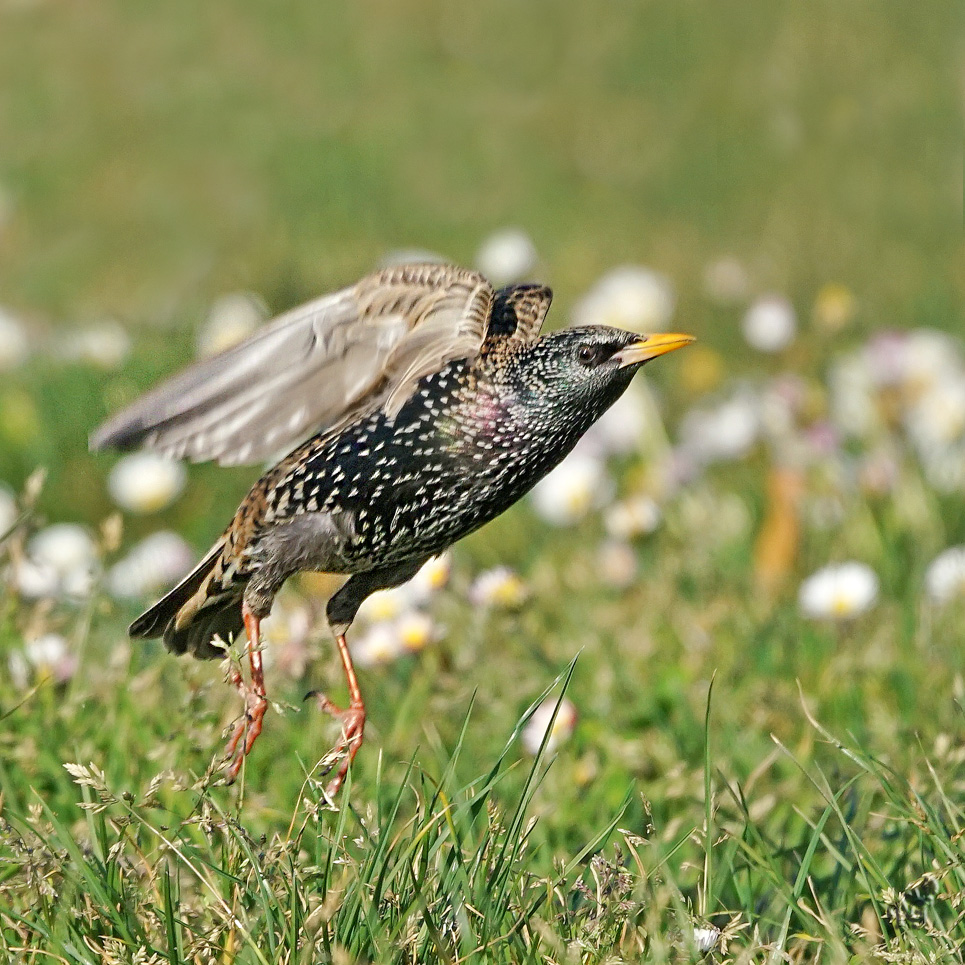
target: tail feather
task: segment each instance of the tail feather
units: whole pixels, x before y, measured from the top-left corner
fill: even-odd
[[[223,539],[214,545],[207,555],[183,581],[133,622],[129,629],[130,636],[137,638],[162,638],[166,648],[179,654],[189,652],[200,658],[214,658],[222,655],[222,650],[211,643],[216,635],[226,642],[243,628],[241,603],[244,587],[237,584],[224,587],[215,584],[216,567],[224,546]]]

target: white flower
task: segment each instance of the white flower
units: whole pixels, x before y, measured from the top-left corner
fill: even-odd
[[[876,601],[879,589],[878,577],[872,569],[865,564],[851,561],[822,568],[804,581],[799,589],[799,606],[804,616],[815,619],[845,619],[857,616],[869,610]]]
[[[0,306],[0,372],[13,370],[25,362],[29,354],[29,340],[24,326],[14,315]]]
[[[617,503],[610,507],[604,515],[604,525],[608,534],[614,538],[625,540],[652,533],[660,523],[661,515],[659,507],[653,499],[645,495],[638,495]]]
[[[965,544],[945,549],[927,567],[924,580],[926,592],[932,601],[939,604],[944,604],[955,598],[965,598]]]
[[[235,292],[220,297],[213,305],[198,335],[197,342],[197,354],[202,357],[216,354],[238,343],[251,334],[265,319],[268,313],[263,301],[256,295],[250,292]]]
[[[549,733],[545,749],[545,753],[552,753],[573,734],[577,719],[577,711],[572,702],[566,697],[561,699],[551,696],[544,699],[535,710],[521,733],[521,741],[526,752],[534,756],[538,753],[544,738]],[[554,712],[556,716],[553,721]]]
[[[910,405],[905,418],[906,432],[921,454],[945,448],[965,435],[965,371],[927,385]]]
[[[440,589],[444,588],[448,582],[451,570],[451,555],[447,552],[428,560],[411,580],[397,587],[374,592],[365,599],[358,610],[358,618],[371,623],[395,620],[407,612],[426,603]]]
[[[140,452],[124,456],[111,470],[108,480],[108,489],[113,499],[121,508],[133,513],[148,514],[162,510],[172,504],[180,495],[185,487],[187,476],[184,466],[163,456],[148,452]]]
[[[125,328],[116,320],[108,319],[78,331],[65,334],[60,344],[59,354],[66,359],[90,364],[105,370],[111,370],[120,366],[131,352],[131,339]]]
[[[411,611],[401,614],[394,625],[405,650],[409,652],[419,652],[438,637],[438,629],[435,623],[428,614],[417,611]]]
[[[575,452],[605,458],[611,455],[621,455],[638,451],[643,444],[648,420],[660,420],[652,399],[645,389],[634,383],[620,397],[589,429],[579,441]]]
[[[742,324],[742,331],[747,342],[754,348],[762,352],[773,353],[783,350],[794,340],[797,327],[797,320],[793,307],[788,299],[782,296],[771,294],[758,299],[749,309],[745,315]]]
[[[391,621],[418,604],[417,596],[410,582],[397,587],[377,591],[369,595],[360,606],[356,617],[364,622],[375,623]]]
[[[67,655],[68,649],[67,641],[61,635],[54,633],[49,633],[25,642],[24,652],[29,662],[36,668],[49,667],[57,663]]]
[[[750,452],[757,440],[761,429],[761,414],[759,400],[750,389],[740,389],[734,395],[712,407],[692,408],[684,417],[680,426],[681,444],[685,453],[699,465],[742,458]]]
[[[119,598],[138,598],[164,591],[191,570],[195,555],[191,547],[178,534],[168,531],[160,531],[152,534],[134,546],[126,556],[111,567],[107,574],[106,587],[112,595]]]
[[[0,539],[12,528],[18,517],[19,513],[16,500],[14,496],[7,488],[0,484]]]
[[[675,297],[672,285],[666,277],[648,268],[635,266],[623,266],[613,270],[600,279],[574,307],[573,318],[577,326],[600,324],[638,332],[661,330],[671,318],[675,307]]]
[[[62,592],[72,596],[84,596],[89,589],[97,569],[97,548],[86,529],[73,523],[58,523],[42,530],[31,539],[27,547],[28,562],[48,580],[52,580],[53,592]]]
[[[471,603],[476,606],[507,609],[514,609],[524,602],[528,594],[524,582],[508,567],[496,567],[478,575],[469,588],[468,595]]]
[[[73,676],[78,662],[76,656],[72,654],[65,638],[55,633],[49,633],[27,641],[24,647],[24,653],[28,662],[39,675],[49,677],[58,683],[64,683]]]
[[[412,653],[417,653],[440,637],[440,629],[430,616],[419,611],[409,610],[390,620],[380,620],[363,627],[360,632],[351,634],[348,639],[353,659],[358,666],[367,667],[385,664]]]
[[[411,584],[415,599],[421,603],[425,602],[437,592],[447,586],[451,575],[452,561],[451,554],[447,551],[432,558],[426,562],[412,579]]]
[[[638,560],[632,547],[628,543],[615,539],[604,541],[597,554],[597,565],[599,578],[605,583],[618,589],[624,589],[633,584],[638,572]]]
[[[604,505],[612,496],[613,484],[602,461],[585,453],[573,452],[558,466],[538,483],[532,490],[531,497],[535,511],[546,521],[559,526],[573,525],[585,517],[590,510]]]
[[[717,945],[720,939],[722,933],[720,929],[713,926],[707,927],[695,927],[693,934],[694,944],[699,952],[706,953],[714,949]]]
[[[882,423],[875,398],[876,388],[874,375],[866,353],[856,352],[833,361],[828,377],[831,415],[835,424],[849,436],[864,438],[874,435]]]
[[[739,303],[747,297],[749,285],[747,274],[741,262],[734,257],[724,256],[710,263],[705,267],[703,279],[705,292],[712,301],[722,306],[729,306]]]
[[[475,263],[480,272],[497,287],[524,280],[536,266],[538,255],[534,244],[530,238],[521,228],[505,228],[490,235],[483,243],[476,256]]]
[[[386,664],[406,654],[407,649],[396,625],[392,622],[376,622],[349,636],[348,641],[353,660],[358,667],[371,667]]]

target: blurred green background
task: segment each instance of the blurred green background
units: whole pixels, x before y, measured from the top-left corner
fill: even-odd
[[[42,327],[60,329],[111,316],[133,328],[139,349],[123,380],[35,368],[22,376],[40,415],[7,382],[0,445],[4,476],[15,488],[38,462],[53,468],[43,507],[56,519],[68,495],[89,519],[106,510],[83,436],[103,415],[190,356],[189,334],[218,294],[240,288],[260,292],[273,312],[356,279],[389,250],[417,245],[468,265],[485,235],[510,224],[530,232],[542,259],[536,274],[557,290],[551,325],[565,324],[569,305],[605,268],[638,261],[668,273],[679,291],[677,326],[728,352],[727,364],[740,371],[746,353],[737,349],[738,312],[719,309],[702,294],[702,274],[711,259],[733,254],[747,267],[753,291],[785,291],[805,315],[816,288],[829,281],[844,283],[859,296],[858,326],[959,326],[965,297],[961,154],[964,8],[961,4],[868,3],[855,0],[793,4],[731,2],[484,3],[377,2],[353,5],[306,3],[83,3],[5,0],[0,8],[0,304]],[[84,418],[58,416],[65,398],[81,402]]]

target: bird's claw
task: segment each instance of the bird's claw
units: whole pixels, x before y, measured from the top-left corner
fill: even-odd
[[[227,763],[224,780],[226,784],[232,784],[240,771],[245,757],[250,753],[255,742],[263,728],[263,720],[268,708],[267,696],[245,688],[243,692],[246,703],[245,712],[235,725],[226,747],[225,758]]]
[[[342,760],[336,773],[325,789],[326,796],[333,799],[343,784],[349,768],[363,742],[366,713],[364,705],[360,702],[352,703],[348,709],[342,710],[324,694],[318,691],[313,691],[306,695],[305,700],[315,699],[320,709],[340,722],[342,730],[341,736],[325,758],[327,764],[320,773],[327,775],[341,756]]]

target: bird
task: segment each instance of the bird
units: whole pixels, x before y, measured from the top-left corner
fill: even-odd
[[[321,691],[307,695],[341,724],[341,736],[325,759],[335,773],[325,791],[331,798],[338,792],[363,741],[367,713],[346,637],[361,604],[372,593],[408,582],[427,561],[511,507],[570,452],[586,431],[620,397],[643,364],[695,341],[689,334],[641,334],[598,324],[541,333],[553,291],[540,283],[495,288],[479,272],[449,264],[406,264],[390,267],[276,317],[240,343],[189,366],[114,415],[89,436],[91,450],[147,448],[175,459],[236,464],[273,462],[244,498],[226,529],[191,573],[129,626],[131,638],[162,638],[167,650],[202,658],[224,657],[225,645],[244,634],[250,681],[236,668],[230,678],[245,703],[224,752],[224,780],[233,782],[262,730],[267,704],[260,626],[285,580],[301,571],[316,571],[349,577],[327,603],[326,615],[346,676],[350,704],[342,710]]]

